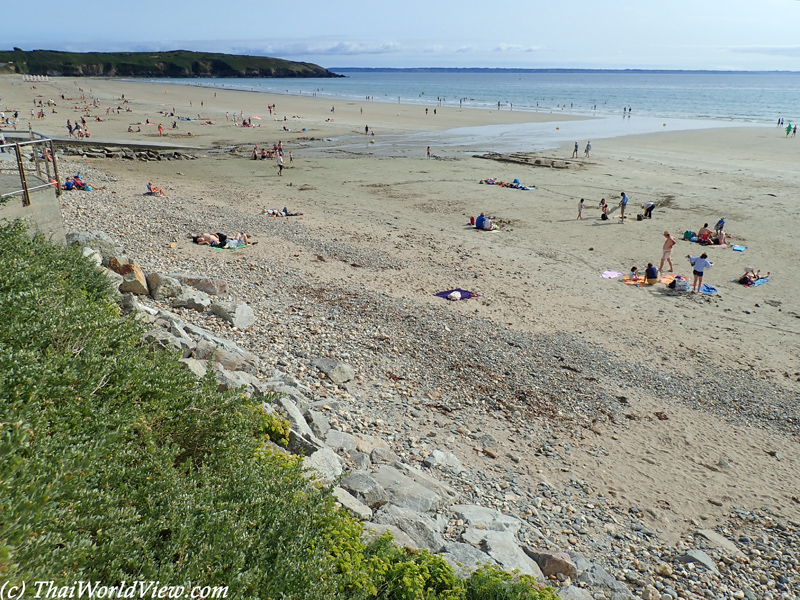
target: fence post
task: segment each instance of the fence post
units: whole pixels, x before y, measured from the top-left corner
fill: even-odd
[[[14,145],[16,154],[17,162],[21,183],[23,190],[23,206],[30,206],[31,202],[25,173],[23,159],[19,144],[17,143]]]
[[[53,159],[53,164],[54,174],[56,182],[56,196],[59,198],[62,192],[59,173],[57,164],[57,160],[53,144],[53,140],[51,138],[49,141],[50,149],[50,153]]]

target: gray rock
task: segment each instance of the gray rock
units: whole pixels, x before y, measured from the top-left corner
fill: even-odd
[[[209,307],[212,313],[220,317],[238,329],[245,329],[251,326],[255,323],[256,319],[255,315],[251,307],[245,303],[231,302],[213,302]]]
[[[391,503],[401,507],[410,508],[422,512],[426,512],[438,509],[444,504],[444,498],[434,490],[413,480],[393,466],[382,465],[373,472],[373,477],[386,491]]]
[[[510,531],[515,534],[519,531],[522,525],[521,521],[515,517],[509,515],[505,515],[495,510],[475,505],[454,505],[451,509],[456,519],[460,519],[464,521],[465,525],[481,529],[485,529],[497,531]]]
[[[328,358],[318,358],[312,362],[312,367],[316,368],[322,372],[334,383],[338,385],[348,382],[354,378],[354,371],[351,366],[339,360]]]
[[[477,548],[468,544],[456,542],[449,542],[445,544],[444,551],[441,555],[451,566],[459,577],[463,578],[467,578],[482,565],[498,565],[495,561],[484,552]]]
[[[573,562],[576,566],[578,573],[581,573],[591,568],[592,563],[588,560],[582,555],[578,553],[573,552],[569,552],[568,554]]]
[[[341,504],[344,509],[360,521],[369,521],[372,517],[372,510],[363,504],[357,499],[345,490],[340,487],[334,487],[333,494],[336,500]]]
[[[433,518],[412,509],[399,507],[394,505],[386,505],[376,512],[374,519],[377,522],[396,526],[407,534],[421,548],[427,549],[434,553],[438,553],[444,548],[445,540],[442,534],[445,524],[440,517]]]
[[[171,305],[175,308],[187,308],[199,311],[204,311],[211,303],[211,297],[207,294],[198,290],[190,290],[184,291],[173,300]]]
[[[258,372],[259,361],[258,357],[242,349],[235,344],[225,341],[219,344],[204,338],[198,341],[192,355],[199,360],[212,360],[213,356],[213,362],[229,370],[239,370],[254,374]],[[185,330],[190,331],[191,329],[188,325]]]
[[[197,378],[201,379],[206,376],[207,370],[207,361],[198,360],[193,358],[183,358],[178,361],[185,367],[185,368],[194,374]]]
[[[97,251],[92,248],[84,246],[82,249],[81,253],[83,257],[88,259],[92,262],[97,266],[101,266],[103,259],[102,255]]]
[[[338,455],[328,448],[322,448],[309,456],[305,456],[303,460],[306,467],[312,471],[320,481],[330,484],[343,472],[341,460]]]
[[[341,450],[347,451],[356,450],[357,443],[356,439],[353,435],[339,431],[335,429],[330,429],[324,439],[327,445],[336,451]]]
[[[282,396],[275,401],[274,405],[281,414],[287,418],[291,424],[292,428],[304,437],[314,437],[314,433],[308,425],[304,417],[289,398]]]
[[[180,273],[171,273],[168,276],[177,280],[182,284],[192,287],[213,296],[223,295],[228,293],[228,287],[227,282],[221,279],[217,279],[195,275]]]
[[[631,596],[630,590],[625,585],[618,581],[604,569],[598,565],[594,565],[579,575],[576,581],[578,583],[585,583],[591,587],[595,587],[614,592],[625,594]]]
[[[572,585],[559,588],[556,595],[562,600],[593,600],[593,597],[590,592],[582,588]]]
[[[171,298],[180,296],[183,291],[183,287],[179,281],[173,278],[157,273],[149,273],[146,278],[151,296],[155,299]]]
[[[269,381],[265,382],[261,382],[259,388],[262,395],[266,395],[271,393],[276,394],[283,394],[289,397],[294,401],[296,405],[308,404],[308,398],[297,388],[287,385],[281,381]]]
[[[106,259],[118,255],[122,254],[122,249],[118,247],[113,239],[107,233],[100,231],[94,231],[92,232],[74,232],[67,234],[66,239],[67,245],[77,245],[81,247],[88,247],[96,251]]]
[[[381,536],[387,532],[392,535],[394,544],[397,546],[417,550],[418,546],[407,534],[395,526],[370,522],[363,524],[364,530],[363,539],[368,542]]]
[[[462,471],[463,467],[459,459],[454,454],[434,449],[431,453],[425,460],[423,464],[428,467],[437,467],[454,471],[458,473]]]
[[[149,330],[142,335],[142,340],[154,343],[159,346],[166,349],[180,352],[182,357],[185,358],[189,356],[184,354],[184,347],[181,339],[173,335],[161,327],[156,327],[156,328]]]
[[[357,443],[356,449],[361,452],[369,454],[377,448],[390,449],[389,445],[386,441],[379,437],[362,434],[360,433],[357,437],[356,443]]]
[[[330,429],[330,424],[327,418],[322,413],[308,409],[302,412],[307,423],[316,436],[324,438]]]
[[[124,282],[124,277],[113,271],[107,268],[103,267],[102,272],[110,281],[114,289],[119,293],[119,286]]]
[[[241,376],[240,372],[229,371],[224,369],[215,368],[214,371],[218,384],[217,389],[219,392],[235,390],[242,388],[242,393],[248,396],[251,396],[253,391],[248,380],[247,380]]]
[[[387,495],[383,487],[372,477],[367,472],[359,471],[353,471],[341,480],[340,485],[360,501],[374,509],[379,507],[386,503]]]
[[[399,458],[395,453],[388,449],[379,447],[374,449],[370,453],[370,459],[373,464],[392,464],[400,460]]]
[[[328,449],[323,442],[314,436],[303,436],[293,429],[290,429],[289,436],[289,441],[287,448],[291,453],[304,456],[309,456],[322,449]]]
[[[735,543],[712,530],[704,529],[702,530],[698,530],[695,535],[705,539],[714,547],[723,551],[730,555],[737,556],[742,554],[742,553]]]
[[[515,535],[510,532],[486,531],[480,548],[497,562],[504,570],[511,571],[518,569],[521,573],[530,575],[539,580],[545,580],[537,563],[527,556],[519,546]]]
[[[372,463],[368,455],[364,453],[357,450],[349,451],[348,455],[350,459],[355,465],[356,469],[363,470],[369,469]]]
[[[701,550],[697,549],[692,549],[684,554],[677,557],[676,561],[680,563],[698,563],[710,571],[719,576],[719,572],[713,560],[710,556]]]

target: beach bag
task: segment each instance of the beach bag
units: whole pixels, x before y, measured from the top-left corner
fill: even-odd
[[[689,231],[684,232],[683,237],[684,240],[691,240],[694,236],[695,238],[695,234],[694,232],[689,230]]]
[[[644,217],[643,218],[643,214],[639,213],[638,215],[637,213],[637,221],[642,221]]]
[[[606,213],[602,213],[601,216],[601,220],[605,220],[604,221],[609,219],[608,215]]]

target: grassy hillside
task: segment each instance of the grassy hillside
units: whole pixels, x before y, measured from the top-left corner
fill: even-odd
[[[336,77],[337,75],[317,65],[290,61],[268,57],[236,55],[184,51],[109,53],[78,53],[42,50],[26,51],[16,48],[10,51],[0,51],[0,65],[6,63],[9,70],[21,74],[79,77],[84,76],[133,77]]]

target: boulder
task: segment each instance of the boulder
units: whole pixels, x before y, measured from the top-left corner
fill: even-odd
[[[399,461],[399,457],[392,451],[386,448],[377,447],[370,452],[370,459],[373,464],[393,464]]]
[[[86,258],[92,262],[97,266],[101,266],[103,261],[103,257],[99,252],[92,248],[84,246],[81,251],[82,256]]]
[[[468,544],[456,542],[449,542],[445,544],[443,553],[441,555],[455,571],[456,575],[462,578],[467,578],[482,565],[487,564],[497,566],[496,562],[484,552],[477,548]]]
[[[314,433],[308,425],[305,419],[292,401],[285,396],[281,396],[275,401],[274,405],[277,409],[291,424],[292,428],[304,437],[314,437]]]
[[[342,474],[342,465],[341,460],[338,455],[328,448],[322,448],[308,456],[303,457],[304,465],[314,473],[318,480],[328,484],[334,481],[338,476]]]
[[[379,523],[394,525],[407,534],[420,548],[424,548],[434,553],[438,553],[444,548],[445,540],[442,534],[446,525],[442,517],[431,517],[409,508],[403,508],[392,505],[386,505],[375,513],[374,520]]]
[[[716,575],[720,574],[713,560],[710,556],[701,550],[697,549],[692,549],[684,554],[677,557],[676,561],[680,563],[697,563],[699,564]]]
[[[245,395],[250,396],[252,395],[252,389],[248,380],[242,376],[242,372],[228,371],[229,370],[215,368],[214,370],[218,385],[216,389],[220,392],[241,389],[239,388],[244,388],[242,391]]]
[[[242,349],[235,344],[228,342],[224,345],[218,345],[212,341],[205,339],[199,339],[193,352],[193,357],[199,360],[209,360],[213,358],[213,362],[229,370],[240,370],[252,374],[257,374],[259,361],[258,357]],[[187,331],[191,330],[187,325]]]
[[[143,340],[154,343],[159,346],[165,349],[179,351],[184,359],[190,355],[185,350],[182,340],[160,327],[156,327],[145,332],[142,337]]]
[[[157,273],[149,273],[146,278],[150,293],[154,299],[173,298],[181,295],[183,288],[179,281],[173,278]]]
[[[585,589],[572,585],[568,585],[558,589],[557,595],[560,600],[593,600],[593,597],[591,593]]]
[[[187,308],[199,311],[204,311],[211,303],[211,299],[209,295],[204,292],[198,290],[192,289],[183,292],[173,299],[172,304],[173,308]]]
[[[185,367],[185,368],[191,372],[197,377],[201,379],[206,376],[207,370],[207,361],[198,360],[193,358],[183,358],[178,361]]]
[[[311,362],[311,366],[322,372],[334,383],[338,385],[348,382],[354,378],[354,371],[352,367],[340,360],[328,358],[319,358]]]
[[[172,273],[167,276],[178,280],[181,284],[189,286],[213,296],[223,295],[228,293],[228,284],[225,280],[201,276],[182,273]]]
[[[255,315],[251,307],[245,303],[233,302],[213,302],[209,307],[212,313],[220,317],[238,329],[246,329],[255,323],[256,319]]]
[[[395,526],[370,522],[363,524],[364,532],[362,538],[368,542],[373,540],[381,536],[387,532],[391,534],[395,545],[413,550],[417,550],[418,546],[408,535]]]
[[[547,577],[555,576],[559,573],[573,580],[577,577],[578,573],[577,566],[566,552],[556,551],[540,548],[533,548],[526,546],[524,548],[525,553],[537,562],[543,574]]]
[[[520,530],[522,523],[518,518],[509,515],[505,515],[495,510],[475,505],[454,505],[451,510],[456,519],[460,519],[464,521],[465,525],[477,528],[498,531],[509,531],[515,534]]]
[[[124,277],[113,271],[107,268],[103,267],[102,272],[110,281],[114,289],[117,293],[121,293],[119,291],[119,287],[124,281]]]
[[[303,415],[308,425],[317,437],[324,438],[330,429],[330,424],[327,418],[322,413],[309,409],[303,411]]]
[[[119,286],[119,291],[123,293],[131,293],[139,295],[147,295],[149,290],[145,276],[139,266],[135,263],[121,262],[116,258],[111,258],[108,265],[109,268],[123,277],[123,281]]]
[[[335,429],[330,429],[324,438],[327,445],[336,451],[342,450],[347,451],[356,450],[357,442],[355,436]]]
[[[623,584],[611,575],[605,569],[594,563],[590,568],[581,573],[576,580],[577,583],[582,583],[592,587],[600,588],[602,590],[608,590],[615,593],[626,594],[631,597],[630,590]]]
[[[369,473],[362,471],[353,471],[341,480],[340,485],[360,501],[371,508],[375,509],[386,503],[387,495],[384,489]]]
[[[732,556],[737,556],[742,555],[742,553],[735,543],[712,530],[703,529],[696,532],[695,537],[699,537],[704,539],[712,546]]]
[[[436,467],[457,472],[457,473],[462,471],[463,467],[459,459],[454,454],[436,449],[434,449],[428,457],[424,460],[423,464],[429,468]]]
[[[348,456],[355,466],[356,469],[363,470],[369,469],[372,464],[370,459],[368,455],[364,453],[360,452],[356,450],[348,451]]]
[[[362,434],[359,434],[357,438],[357,444],[356,448],[357,450],[366,454],[370,454],[374,449],[378,448],[389,449],[390,447],[386,441],[379,437]]]
[[[93,231],[91,232],[74,232],[67,234],[66,239],[67,245],[77,245],[81,247],[88,247],[98,252],[106,260],[111,257],[122,254],[122,250],[118,247],[113,239],[107,233],[100,231]]]
[[[433,489],[415,481],[393,466],[382,465],[373,472],[373,478],[387,491],[389,502],[398,506],[412,509],[422,512],[436,510],[444,504],[444,498]]]
[[[543,574],[537,563],[528,556],[519,546],[515,535],[510,532],[486,531],[480,548],[498,563],[504,570],[511,571],[517,569],[523,574],[531,575],[538,580],[544,580]]]
[[[339,502],[345,510],[360,521],[369,521],[372,517],[372,510],[363,504],[357,499],[345,490],[340,487],[336,487],[333,491],[333,494],[337,502]]]

